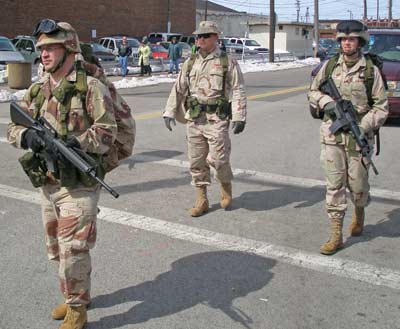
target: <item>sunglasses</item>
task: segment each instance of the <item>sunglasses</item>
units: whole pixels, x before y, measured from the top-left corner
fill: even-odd
[[[45,18],[47,19],[43,19],[37,23],[32,35],[36,37],[40,34],[51,34],[59,31],[61,29],[60,28],[55,20],[49,19]]]
[[[211,37],[211,36],[216,34],[211,33],[207,33],[205,34],[201,34],[197,35],[198,40],[199,39],[202,38],[207,39]]]

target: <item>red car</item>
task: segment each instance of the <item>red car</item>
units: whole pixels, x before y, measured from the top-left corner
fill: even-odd
[[[154,44],[150,45],[150,46],[152,53],[152,58],[157,59],[159,58],[166,59],[168,58],[168,50],[166,50],[162,45]]]
[[[369,44],[365,46],[363,50],[366,52],[370,52],[378,55],[383,62],[383,72],[386,78],[388,86],[389,118],[400,118],[400,29],[369,29],[370,39]],[[311,115],[315,118],[321,118],[322,114],[319,110],[310,105],[310,109]],[[322,65],[322,63],[312,70],[312,79],[317,74]]]

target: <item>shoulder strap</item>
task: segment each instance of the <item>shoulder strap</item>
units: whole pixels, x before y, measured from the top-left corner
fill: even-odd
[[[333,71],[339,59],[340,54],[337,54],[328,60],[325,70],[325,77],[326,79],[332,76]]]
[[[43,105],[45,101],[45,97],[41,89],[42,85],[37,83],[33,85],[30,91],[30,96],[31,100],[34,100],[35,104],[35,110],[33,114],[35,121],[39,116],[40,110]]]
[[[371,108],[374,103],[372,96],[372,90],[374,82],[374,64],[370,57],[366,55],[366,61],[365,80],[365,84],[368,101],[368,104]]]
[[[192,69],[196,58],[196,54],[191,54],[190,58],[187,63],[186,78],[187,78],[188,86],[188,96],[190,96],[190,73]]]
[[[225,96],[226,84],[226,78],[228,70],[229,62],[227,54],[225,51],[221,51],[221,55],[220,59],[223,69],[223,86],[222,95]]]

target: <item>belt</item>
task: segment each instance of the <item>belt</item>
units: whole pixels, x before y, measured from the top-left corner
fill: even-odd
[[[200,110],[210,114],[211,113],[215,113],[217,108],[217,105],[215,104],[211,105],[205,104],[199,104]]]

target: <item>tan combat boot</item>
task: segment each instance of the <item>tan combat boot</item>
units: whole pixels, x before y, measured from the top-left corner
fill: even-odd
[[[64,319],[67,313],[68,307],[66,303],[62,303],[62,304],[57,305],[52,311],[51,315],[53,320],[60,320]]]
[[[231,205],[232,201],[232,186],[231,182],[227,182],[229,183],[221,183],[221,200],[220,204],[222,209],[226,209]]]
[[[194,207],[190,209],[190,214],[192,217],[196,217],[200,216],[205,213],[209,210],[209,203],[207,197],[207,188],[205,185],[203,186],[196,187],[197,196]]]
[[[365,214],[364,208],[362,207],[355,207],[355,209],[352,217],[352,221],[350,225],[349,230],[351,236],[359,236],[362,234],[363,230]]]
[[[342,228],[343,224],[343,218],[334,218],[332,219],[331,220],[331,235],[329,240],[324,244],[320,247],[320,253],[326,255],[331,255],[337,252],[339,249],[343,248]]]
[[[67,313],[64,319],[64,321],[59,328],[60,329],[80,329],[84,328],[87,322],[87,314],[86,305],[80,305],[82,306],[75,307],[71,306],[67,306]]]

